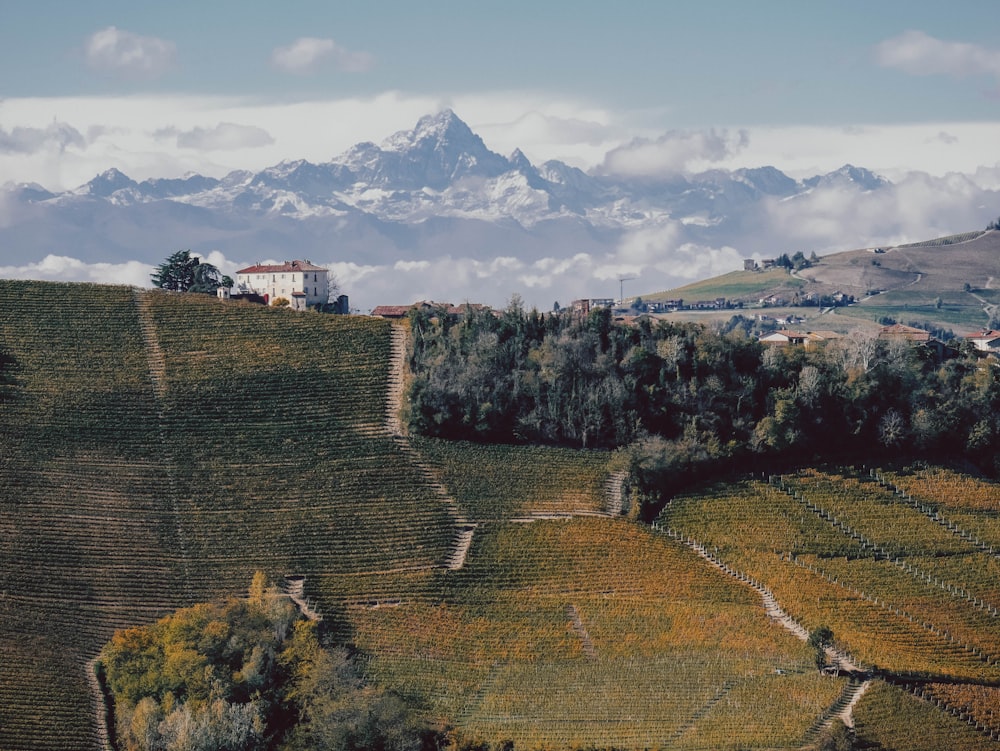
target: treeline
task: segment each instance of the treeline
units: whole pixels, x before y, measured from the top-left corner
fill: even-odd
[[[303,619],[290,600],[268,585],[263,574],[256,574],[247,599],[233,599],[221,604],[204,603],[178,611],[150,625],[117,631],[101,653],[97,668],[113,700],[114,734],[118,751],[280,751],[380,749],[387,751],[419,751],[436,745],[437,735],[422,720],[412,701],[367,682],[354,652],[322,632],[322,623]]]
[[[983,359],[965,345],[941,358],[933,349],[859,333],[812,349],[762,346],[739,326],[717,331],[698,324],[641,321],[635,326],[615,326],[606,308],[584,316],[526,311],[515,302],[499,315],[470,308],[462,317],[446,315],[442,309],[411,311],[411,372],[407,419],[411,430],[431,436],[479,441],[552,443],[588,448],[633,447],[633,473],[640,495],[656,496],[677,482],[724,466],[738,468],[778,462],[904,456],[963,459],[992,474],[1000,474],[1000,379],[995,361]]]

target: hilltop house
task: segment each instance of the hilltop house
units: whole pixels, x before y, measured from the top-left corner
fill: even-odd
[[[971,342],[978,351],[995,354],[1000,353],[1000,331],[989,329],[985,329],[980,332],[968,335],[965,338]]]
[[[760,336],[758,340],[761,344],[776,346],[802,346],[809,349],[843,337],[834,331],[812,331],[804,332],[782,329]]]
[[[287,299],[293,309],[303,310],[311,306],[326,304],[329,300],[329,271],[306,260],[292,260],[279,264],[263,265],[259,264],[236,271],[236,288],[243,294],[259,294],[270,304],[281,298]]]
[[[932,337],[930,333],[926,330],[897,323],[889,326],[885,326],[880,330],[878,338],[888,340],[899,340],[917,343],[927,343],[931,341]]]

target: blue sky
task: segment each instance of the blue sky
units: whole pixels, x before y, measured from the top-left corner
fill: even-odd
[[[915,169],[939,174],[996,165],[989,129],[1000,120],[1000,45],[995,36],[996,5],[983,0],[884,2],[545,2],[397,2],[333,3],[314,0],[271,4],[224,1],[152,3],[119,0],[4,2],[0,32],[0,176],[19,181],[33,179],[53,188],[70,187],[113,165],[138,178],[267,166],[284,158],[328,159],[360,140],[379,140],[430,111],[449,105],[500,153],[520,147],[535,161],[557,157],[588,169],[599,165],[607,152],[632,140],[719,129],[746,134],[724,157],[691,152],[683,168],[753,166],[770,163],[799,176],[851,162],[892,173]]]
[[[775,234],[824,253],[843,248],[845,226],[861,245],[920,240],[935,232],[966,231],[1000,211],[1000,51],[995,0],[685,1],[582,2],[507,0],[503,3],[293,0],[279,4],[224,0],[149,2],[130,0],[0,0],[0,182],[36,182],[51,190],[73,189],[113,166],[137,180],[197,173],[220,177],[235,169],[259,170],[287,159],[329,160],[360,141],[379,141],[449,106],[495,151],[507,155],[518,147],[536,164],[554,158],[594,172],[643,177],[771,165],[798,179],[827,172],[849,163],[870,168],[895,182],[878,200],[841,191],[817,191],[793,210],[778,204],[765,219]],[[148,284],[148,269],[137,261],[111,268],[102,258],[23,259],[0,247],[0,276],[114,280]],[[594,268],[626,263],[634,243],[660,249],[665,263],[685,252],[668,227],[644,229]],[[703,253],[724,260],[740,255],[735,248],[711,248]],[[413,283],[413,273],[400,276],[401,291]]]
[[[876,63],[876,45],[910,30],[995,51],[995,5],[989,2],[697,2],[543,3],[393,2],[339,3],[305,1],[271,4],[224,1],[153,3],[100,0],[82,3],[73,0],[29,2],[6,0],[0,30],[0,91],[4,97],[161,93],[233,94],[285,98],[371,95],[389,90],[441,95],[493,90],[539,89],[631,110],[666,110],[674,127],[795,123],[892,122],[940,118],[943,108],[960,107],[964,117],[993,119],[998,101],[981,95],[997,88],[997,71],[959,78],[945,74],[916,76]],[[128,76],[86,65],[87,38],[107,27],[175,45],[173,60],[160,76]],[[306,75],[291,75],[271,64],[271,51],[304,37],[333,40],[339,47],[371,56],[364,70],[344,71],[331,56]]]

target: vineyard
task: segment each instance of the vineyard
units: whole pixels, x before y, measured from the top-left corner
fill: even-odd
[[[993,549],[960,524],[977,519],[991,519],[1000,507],[1000,490],[996,485],[941,469],[882,474],[872,470],[808,470],[794,474],[714,486],[673,500],[662,513],[657,525],[697,540],[734,568],[761,582],[796,620],[812,630],[823,624],[832,629],[839,647],[873,675],[882,676],[924,698],[934,698],[933,724],[951,722],[937,716],[939,707],[972,724],[978,739],[1000,736],[1000,704],[994,687],[1000,686],[1000,615],[997,559]],[[893,706],[914,716],[929,714],[921,702],[893,696]],[[861,709],[890,699],[882,689],[861,700]],[[871,730],[873,719],[858,732],[884,743],[886,729]]]
[[[987,748],[1000,731],[1000,488],[969,476],[933,467],[888,471],[828,468],[707,485],[672,499],[652,528],[635,522],[613,497],[626,459],[606,452],[464,443],[394,435],[385,423],[393,336],[387,321],[270,309],[211,298],[90,285],[0,281],[0,447],[0,749],[101,749],[101,705],[89,679],[88,663],[118,627],[146,624],[182,606],[243,593],[254,571],[304,577],[305,597],[366,655],[369,677],[418,700],[460,743],[537,748],[797,749],[812,743],[863,678],[875,678],[853,711],[860,740],[887,748]],[[811,647],[765,612],[763,590],[804,628],[831,627],[836,645],[865,675],[821,675]],[[458,538],[468,546],[457,564],[453,552]]]

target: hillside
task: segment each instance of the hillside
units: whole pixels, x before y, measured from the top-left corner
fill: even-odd
[[[758,301],[772,295],[789,300],[797,296],[847,294],[859,301],[850,307],[836,309],[837,325],[830,325],[829,311],[815,307],[780,308],[780,312],[791,311],[808,319],[811,328],[841,328],[852,325],[851,321],[875,321],[886,316],[899,320],[924,322],[963,334],[986,325],[1000,298],[1000,230],[968,233],[905,246],[845,251],[824,256],[811,266],[796,272],[774,269],[763,271],[738,271],[671,290],[640,295],[645,302],[679,298],[690,302],[724,297],[749,307],[759,307]],[[674,317],[690,317],[694,315],[681,312]]]
[[[459,742],[531,747],[800,748],[860,690],[861,678],[881,676],[905,685],[874,680],[855,710],[861,734],[890,748],[932,729],[949,738],[952,749],[988,745],[1000,676],[997,486],[948,472],[899,472],[875,482],[870,474],[811,471],[696,490],[668,505],[655,528],[621,517],[622,457],[604,452],[486,445],[401,437],[388,416],[401,353],[399,332],[382,320],[323,316],[129,288],[0,281],[0,349],[10,385],[0,411],[0,749],[101,748],[100,704],[88,678],[88,663],[116,628],[147,623],[183,605],[243,593],[254,571],[305,577],[305,593],[335,631],[368,653],[371,678],[421,700],[429,717],[451,725]],[[800,627],[832,626],[839,660],[849,654],[865,675],[820,676]],[[988,731],[975,730],[914,693],[966,710]]]

